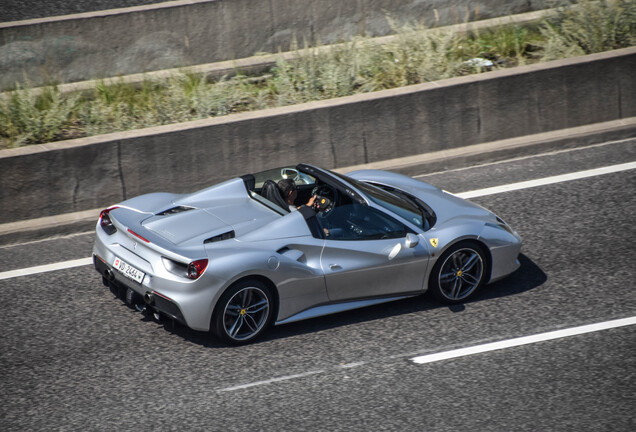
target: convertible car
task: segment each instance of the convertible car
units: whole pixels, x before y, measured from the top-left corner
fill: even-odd
[[[399,174],[375,170],[361,170],[344,175],[305,164],[240,176],[191,194],[152,193],[124,201],[102,211],[97,224],[93,255],[95,268],[103,276],[103,282],[132,306],[159,319],[170,318],[196,330],[210,331],[229,344],[245,344],[257,338],[272,324],[277,325],[422,294],[428,290],[436,298],[449,303],[464,302],[485,284],[509,275],[519,267],[520,237],[502,219],[485,209],[426,183]],[[296,202],[291,206],[286,203],[276,184],[283,178],[293,179],[297,187]],[[312,206],[303,205],[315,196]]]

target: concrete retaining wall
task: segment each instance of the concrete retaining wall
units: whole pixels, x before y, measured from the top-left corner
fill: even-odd
[[[84,210],[108,205],[129,197],[153,191],[189,192],[235,175],[302,161],[330,168],[388,159],[636,116],[636,47],[606,53],[452,79],[380,92],[154,128],[0,151],[0,223]]]
[[[293,40],[330,43],[360,34],[376,36],[391,33],[388,16],[398,23],[419,21],[429,24],[447,25],[465,21],[506,15],[540,9],[548,4],[549,0],[454,0],[221,0],[183,0],[152,5],[0,24],[0,90],[8,89],[27,78],[36,86],[49,82],[71,82],[249,57],[258,52],[275,52],[288,50]]]

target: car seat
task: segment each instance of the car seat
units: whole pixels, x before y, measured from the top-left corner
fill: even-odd
[[[276,204],[285,210],[290,212],[289,206],[282,197],[280,193],[279,189],[276,183],[272,180],[266,180],[263,185],[261,192],[261,196]]]

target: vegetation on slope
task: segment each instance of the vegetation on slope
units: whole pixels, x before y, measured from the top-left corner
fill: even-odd
[[[100,83],[89,95],[63,94],[53,85],[37,93],[27,86],[19,88],[0,100],[0,148],[12,147],[187,121],[239,112],[300,103],[392,88],[536,62],[565,58],[636,45],[636,2],[632,0],[582,0],[574,7],[561,7],[554,17],[532,27],[506,26],[468,34],[453,33],[446,29],[427,29],[417,26],[400,28],[393,42],[379,45],[371,38],[358,37],[327,50],[307,47],[299,49],[295,59],[287,61],[280,60],[266,75],[259,77],[235,76],[210,83],[202,76],[183,74],[159,81],[144,81],[139,87],[123,83],[107,86]]]

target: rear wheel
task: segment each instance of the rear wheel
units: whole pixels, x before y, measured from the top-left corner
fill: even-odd
[[[224,293],[219,301],[212,319],[212,329],[217,337],[231,344],[237,345],[249,343],[261,335],[271,320],[273,308],[272,297],[270,290],[263,282],[253,279],[242,281],[232,286]]]
[[[471,297],[485,282],[486,259],[483,250],[475,242],[462,242],[451,247],[437,260],[430,277],[430,290],[435,297],[447,303],[460,303]]]

